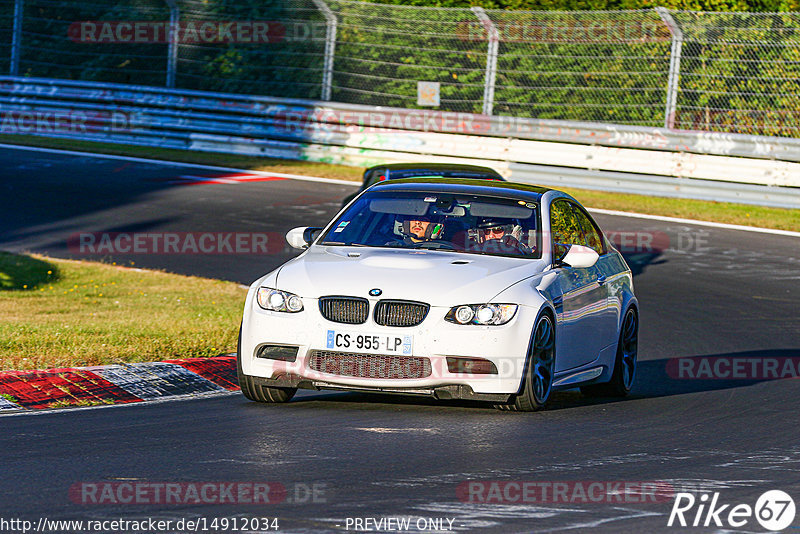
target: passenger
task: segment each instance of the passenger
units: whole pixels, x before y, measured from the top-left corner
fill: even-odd
[[[440,223],[433,223],[429,217],[425,216],[416,216],[403,222],[403,227],[404,241],[411,244],[440,239],[444,230],[444,225]]]

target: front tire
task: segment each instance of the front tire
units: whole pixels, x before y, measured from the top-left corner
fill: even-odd
[[[244,374],[241,361],[242,357],[241,350],[241,326],[237,348],[237,376],[239,385],[242,392],[246,398],[252,401],[266,403],[280,403],[287,402],[296,394],[297,388],[277,388],[265,386],[256,383],[254,378]]]
[[[626,313],[622,324],[613,374],[610,382],[581,387],[581,392],[587,397],[626,397],[630,392],[634,381],[638,354],[638,314],[634,308],[629,308]]]
[[[544,408],[550,397],[552,389],[555,365],[555,332],[552,318],[546,312],[537,320],[527,359],[527,364],[521,392],[513,397],[508,404],[496,405],[497,409],[515,411],[537,411]]]

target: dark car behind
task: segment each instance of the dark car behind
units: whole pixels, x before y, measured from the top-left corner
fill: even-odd
[[[365,170],[361,187],[354,193],[346,197],[343,201],[342,206],[346,205],[364,190],[376,183],[387,180],[406,178],[420,178],[424,177],[482,179],[501,181],[506,181],[499,173],[491,168],[473,165],[433,163],[420,164],[408,163],[398,163],[373,166]]]

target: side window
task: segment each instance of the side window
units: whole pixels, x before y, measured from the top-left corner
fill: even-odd
[[[585,245],[586,241],[583,232],[581,221],[576,216],[570,203],[562,200],[557,200],[551,206],[551,227],[553,242],[557,244],[574,244]]]
[[[572,207],[576,219],[580,224],[585,239],[585,243],[581,243],[591,248],[601,256],[604,252],[604,246],[602,236],[586,214],[579,208],[573,205]]]

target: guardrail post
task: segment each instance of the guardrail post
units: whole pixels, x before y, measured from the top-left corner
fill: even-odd
[[[169,34],[168,55],[167,65],[166,88],[175,88],[175,81],[176,77],[179,35],[179,30],[180,14],[179,7],[176,0],[165,0],[170,12]]]
[[[488,46],[482,112],[485,115],[492,115],[496,80],[497,64],[499,44],[499,34],[494,23],[486,13],[483,8],[476,6],[470,8],[486,29],[489,42]]]
[[[655,10],[668,28],[672,37],[672,43],[670,57],[670,63],[668,79],[667,96],[664,123],[665,128],[673,129],[674,128],[679,86],[680,64],[682,51],[683,37],[683,33],[680,27],[666,8],[656,6]]]
[[[15,0],[14,9],[13,22],[10,67],[10,75],[15,76],[19,75],[19,68],[21,52],[22,40],[23,5],[23,0]]]
[[[313,0],[314,4],[323,14],[326,20],[326,32],[321,96],[321,100],[327,101],[331,100],[332,91],[333,71],[334,60],[337,31],[337,18],[333,12],[324,0]]]

